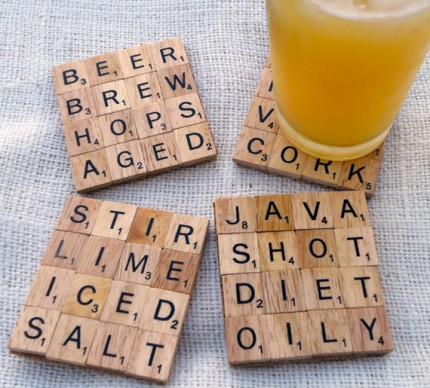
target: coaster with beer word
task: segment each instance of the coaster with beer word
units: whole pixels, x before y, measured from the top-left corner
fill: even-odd
[[[75,186],[78,193],[92,191],[102,187],[214,159],[217,153],[200,98],[185,48],[181,39],[176,38],[149,45],[142,45],[116,52],[107,53],[79,61],[54,66],[53,71],[59,105]]]

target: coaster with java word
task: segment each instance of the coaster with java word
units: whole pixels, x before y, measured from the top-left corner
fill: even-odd
[[[263,71],[235,149],[233,159],[237,164],[274,174],[302,179],[342,189],[363,190],[369,198],[373,195],[375,190],[379,171],[383,155],[384,144],[366,156],[355,160],[341,162],[318,159],[306,154],[281,135],[276,119],[275,104],[273,93],[272,73],[270,60],[268,60]]]
[[[176,38],[149,45],[143,45],[100,55],[83,60],[54,66],[53,71],[59,105],[75,186],[78,193],[86,192],[132,179],[140,178],[153,174],[214,159],[217,153],[185,49],[181,39]]]
[[[378,261],[364,193],[357,191],[313,193],[220,198],[214,203],[226,338],[228,359],[231,364],[243,364],[279,361],[291,361],[373,354],[383,354],[391,351],[393,346],[378,273]]]
[[[106,370],[113,373],[165,383],[169,378],[205,242],[209,221],[205,218],[174,213],[126,204],[103,201],[71,195],[67,201],[47,248],[9,342],[9,351],[23,355],[29,355],[47,360]]]

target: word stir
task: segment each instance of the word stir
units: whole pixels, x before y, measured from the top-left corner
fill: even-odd
[[[186,52],[181,40],[177,38],[149,45],[143,45],[57,66],[53,70],[60,111],[76,189],[79,193],[93,190],[113,184],[213,159],[217,153],[201,102]]]
[[[10,352],[35,356],[49,360],[102,369],[112,372],[166,383],[169,377],[207,234],[209,220],[201,217],[178,214],[126,204],[103,201],[76,196],[70,196],[65,206],[45,253],[9,343]]]
[[[378,354],[390,352],[393,346],[378,273],[378,261],[364,193],[357,191],[344,192],[221,198],[214,201],[215,212],[228,359],[231,364],[241,364],[278,361],[287,361],[358,354]]]

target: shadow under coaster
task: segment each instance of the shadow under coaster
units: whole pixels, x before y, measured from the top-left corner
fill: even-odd
[[[23,355],[29,355],[43,359],[105,370],[109,372],[164,383],[168,381],[203,250],[209,223],[205,218],[75,196],[71,196],[67,201],[40,265],[9,343],[9,351]]]
[[[279,133],[279,127],[276,120],[275,103],[273,94],[272,73],[270,60],[268,59],[264,68],[234,152],[233,159],[237,164],[270,173],[302,179],[334,187],[340,189],[363,190],[369,198],[374,194],[384,149],[384,143],[371,153],[361,158],[344,162],[324,160],[312,157],[299,149]]]
[[[182,40],[178,38],[147,45],[143,45],[101,55],[78,61],[55,66],[53,70],[59,105],[75,186],[78,193],[91,191],[114,184],[213,159],[217,153]]]
[[[389,353],[393,348],[388,319],[384,304],[378,269],[378,260],[364,192],[356,191],[330,192],[219,198],[214,203],[227,351],[229,362],[234,365],[280,361],[290,361]]]

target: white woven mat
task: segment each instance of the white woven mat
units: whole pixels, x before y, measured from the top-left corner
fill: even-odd
[[[74,189],[51,74],[52,65],[167,37],[181,36],[185,42],[207,114],[220,154],[218,161],[95,192],[92,197],[113,200],[207,216],[213,219],[211,203],[215,196],[245,194],[243,195],[321,190],[317,186],[244,169],[232,164],[231,155],[264,63],[268,48],[263,0],[175,0],[109,1],[105,0],[51,1],[0,0],[0,276],[0,386],[36,387],[142,386],[142,382],[58,364],[47,364],[8,355],[7,341],[66,197]],[[430,189],[430,61],[427,60],[399,116],[387,147],[376,195],[369,204],[379,252],[382,281],[396,349],[386,357],[332,362],[233,369],[228,366],[226,358],[214,229],[213,224],[176,360],[170,385],[181,387],[202,386],[287,387],[302,386],[394,387],[421,387],[430,385]]]

